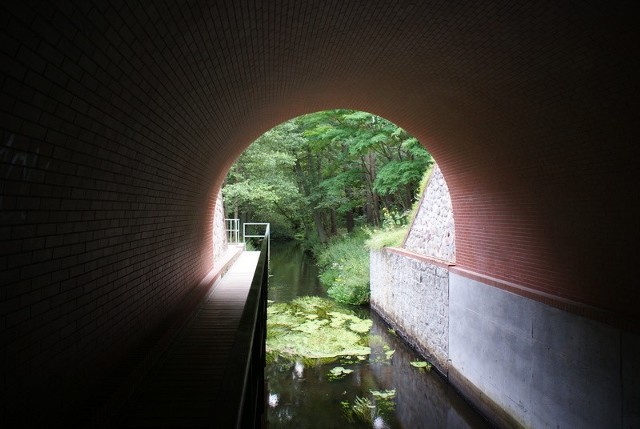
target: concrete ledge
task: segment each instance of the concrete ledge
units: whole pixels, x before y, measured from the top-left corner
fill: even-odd
[[[443,261],[419,255],[403,249],[387,248],[371,252],[371,308],[407,342],[434,365],[467,400],[499,428],[573,427],[590,428],[613,427],[635,428],[640,418],[637,406],[640,390],[638,386],[640,337],[631,331],[614,327],[608,314],[599,309],[476,273]],[[446,333],[441,332],[442,325],[447,327]]]
[[[506,412],[503,408],[486,395],[472,383],[463,376],[457,369],[453,367],[449,369],[448,378],[449,382],[473,408],[475,408],[495,426],[502,429],[525,429],[525,426],[523,425]]]

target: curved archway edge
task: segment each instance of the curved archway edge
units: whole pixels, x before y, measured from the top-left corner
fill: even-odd
[[[409,130],[432,152],[448,182],[456,220],[457,270],[490,281],[590,309],[611,326],[637,330],[639,314],[634,250],[639,237],[634,146],[637,139],[637,62],[628,56],[637,46],[635,23],[625,5],[546,1],[531,4],[422,1],[412,2],[277,1],[261,6],[240,2],[51,2],[34,0],[4,2],[0,8],[0,196],[2,247],[0,255],[3,382],[20,399],[44,382],[72,391],[82,384],[67,382],[70,374],[81,381],[82,366],[110,362],[108,356],[127,350],[171,312],[211,268],[211,215],[216,193],[230,164],[256,137],[278,123],[307,112],[345,106],[378,114]],[[619,361],[634,379],[634,365]],[[617,397],[639,398],[617,391]]]

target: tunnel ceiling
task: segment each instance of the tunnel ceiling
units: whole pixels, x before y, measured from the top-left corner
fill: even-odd
[[[304,113],[333,108],[354,108],[382,115],[417,136],[439,163],[451,190],[456,227],[458,267],[540,293],[595,307],[628,319],[638,312],[630,299],[631,278],[626,249],[637,241],[636,192],[630,192],[637,168],[629,154],[631,138],[637,137],[637,85],[635,81],[637,37],[625,10],[614,5],[568,1],[512,2],[372,1],[289,1],[83,2],[11,2],[0,5],[2,90],[3,233],[12,256],[3,256],[9,284],[59,285],[71,279],[100,296],[110,293],[104,312],[118,319],[132,316],[118,305],[167,307],[182,295],[172,286],[177,280],[194,285],[211,267],[211,215],[216,193],[229,166],[256,137],[281,122]]]

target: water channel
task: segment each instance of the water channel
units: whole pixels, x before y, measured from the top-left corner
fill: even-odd
[[[370,333],[371,338],[376,338],[379,347],[381,337],[385,345],[384,349],[371,345],[372,352],[366,359],[320,365],[313,365],[281,359],[268,363],[266,370],[268,403],[267,418],[269,428],[380,428],[489,428],[488,423],[478,414],[434,371],[425,371],[414,367],[408,362],[421,360],[420,356],[391,331],[388,326],[374,313],[365,308],[357,308],[357,314],[361,317],[370,317],[373,322]],[[327,297],[324,288],[319,284],[317,268],[296,242],[275,243],[272,247],[269,299],[276,302],[288,302],[297,297],[309,295]],[[379,405],[376,409],[371,407],[371,420],[356,419],[349,410],[358,398],[370,398],[369,404]],[[337,364],[354,371],[339,379],[330,380],[328,374]],[[389,397],[385,401],[371,395],[373,391]],[[383,353],[394,349],[390,358]]]

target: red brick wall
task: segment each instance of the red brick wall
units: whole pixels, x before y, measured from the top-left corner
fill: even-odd
[[[440,164],[453,196],[459,267],[603,309],[628,320],[638,314],[631,277],[638,237],[636,163],[628,150],[637,139],[637,61],[631,54],[637,47],[631,16],[622,7],[551,1],[516,5],[511,2],[409,2],[281,1],[264,3],[224,2],[83,2],[8,1],[0,5],[0,238],[2,384],[19,399],[45,379],[68,380],[114,350],[125,350],[161,320],[211,267],[211,219],[215,197],[227,168],[253,139],[276,124],[302,113],[343,106],[373,112],[392,120],[419,137]]]

